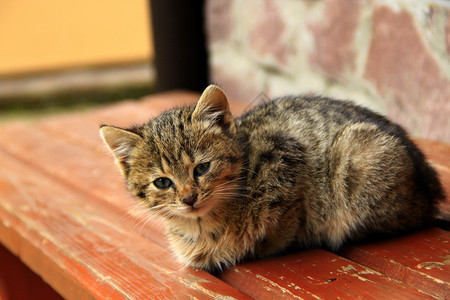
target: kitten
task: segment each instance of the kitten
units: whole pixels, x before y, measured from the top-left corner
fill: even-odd
[[[290,247],[323,246],[336,250],[347,240],[361,238],[374,234],[393,234],[429,224],[436,210],[436,202],[445,197],[435,171],[425,161],[424,156],[407,136],[404,130],[376,113],[348,102],[318,97],[282,97],[259,106],[237,119],[232,118],[226,96],[219,87],[212,85],[205,90],[195,107],[183,107],[167,111],[144,125],[126,129],[103,125],[100,130],[104,141],[111,150],[132,194],[152,212],[162,217],[167,225],[169,241],[175,253],[183,263],[210,271],[228,267],[245,258],[265,257],[279,253]]]

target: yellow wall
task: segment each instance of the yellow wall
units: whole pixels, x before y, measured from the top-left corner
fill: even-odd
[[[141,61],[147,61],[153,57],[151,42],[148,4],[147,0],[0,0],[0,76],[33,72],[44,72],[50,70],[98,65],[123,63]]]

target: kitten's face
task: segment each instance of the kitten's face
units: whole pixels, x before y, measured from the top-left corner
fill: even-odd
[[[203,216],[215,208],[220,207],[221,203],[232,197],[239,177],[241,160],[236,141],[236,132],[234,124],[224,94],[220,90],[211,92],[205,96],[206,90],[195,109],[191,107],[181,108],[168,111],[143,126],[128,130],[120,129],[108,126],[102,127],[102,136],[115,155],[118,164],[127,181],[128,187],[132,194],[157,214],[168,217],[175,216],[190,218],[195,218]]]

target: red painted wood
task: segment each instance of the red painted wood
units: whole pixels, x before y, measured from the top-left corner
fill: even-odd
[[[426,157],[435,163],[440,165],[449,167],[450,163],[450,145],[442,142],[430,140],[420,139],[414,139],[414,140],[418,147],[422,149]]]
[[[346,247],[340,254],[347,258],[373,269],[394,279],[408,284],[431,295],[443,298],[450,295],[450,232],[436,228],[432,228],[418,232],[390,239],[353,246]]]
[[[429,285],[429,276],[448,285],[448,270],[444,262],[443,273],[434,273],[427,262],[438,262],[445,248],[444,242],[434,256],[431,250],[423,258],[425,272],[410,272],[420,284],[415,285],[396,273],[397,264],[385,264],[389,259],[373,252],[365,258],[366,245],[351,246],[345,253],[353,262],[322,250],[312,250],[281,258],[247,263],[226,272],[222,277],[230,286],[204,272],[182,267],[175,262],[168,248],[163,228],[156,219],[149,219],[134,212],[125,214],[134,204],[126,189],[110,155],[98,136],[98,126],[103,123],[125,126],[146,121],[165,109],[194,102],[199,95],[188,93],[168,93],[147,98],[139,102],[128,101],[83,113],[56,116],[30,123],[1,124],[0,129],[0,224],[0,241],[45,279],[63,295],[75,299],[95,297],[150,297],[184,298],[190,296],[201,298],[222,295],[244,298],[233,286],[247,294],[259,298],[290,296],[327,298],[331,295],[350,297],[386,296],[388,292],[399,293],[404,297],[427,297],[417,289],[430,293],[423,285]],[[450,192],[450,146],[441,143],[418,140],[418,145],[423,149],[440,174],[446,189]],[[409,245],[413,252],[424,247],[419,236],[411,238]],[[247,109],[245,104],[234,102],[231,106],[236,115]],[[443,217],[450,219],[450,205],[448,201],[441,205]],[[407,261],[400,261],[394,247],[388,252],[406,268],[412,268]],[[438,292],[431,295],[447,293],[447,285],[434,285]],[[431,249],[442,241],[437,238],[428,245]],[[384,266],[374,273],[377,263]],[[416,239],[419,247],[414,247]],[[414,258],[422,257],[415,253]]]
[[[369,299],[387,299],[397,294],[404,299],[426,299],[432,297],[406,285],[393,281],[389,278],[375,271],[326,251],[317,249],[311,249],[287,256],[245,263],[226,271],[220,278],[247,294],[256,299],[276,299],[280,298],[301,299],[351,299],[356,298]]]
[[[158,115],[161,111],[177,106],[192,104],[197,100],[199,95],[195,93],[166,93],[158,96],[145,98],[139,102],[135,101],[125,101],[105,107],[79,114],[72,114],[60,116],[53,116],[34,125],[40,128],[44,128],[48,131],[69,140],[104,151],[105,149],[103,145],[99,143],[99,134],[98,129],[101,124],[113,124],[120,127],[126,127],[146,122],[150,119]]]

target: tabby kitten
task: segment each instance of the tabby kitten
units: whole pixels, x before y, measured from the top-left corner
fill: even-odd
[[[127,129],[103,125],[100,134],[112,152],[132,194],[152,212],[164,218],[170,243],[180,262],[210,271],[228,267],[245,258],[264,257],[278,253],[290,247],[319,246],[337,249],[347,240],[365,237],[372,234],[392,234],[419,227],[429,223],[436,209],[436,202],[445,197],[435,171],[426,163],[423,155],[408,137],[404,130],[380,115],[346,101],[338,101],[321,97],[282,97],[259,106],[237,119],[232,118],[226,96],[218,86],[212,85],[205,90],[195,107],[183,107],[167,111],[143,125]]]

